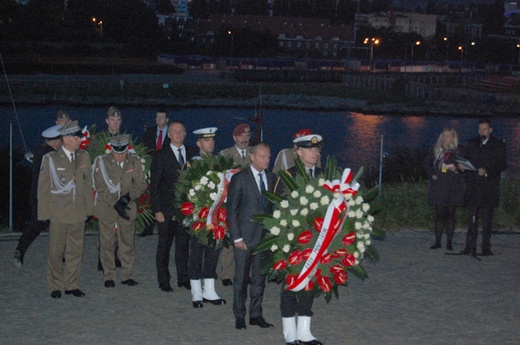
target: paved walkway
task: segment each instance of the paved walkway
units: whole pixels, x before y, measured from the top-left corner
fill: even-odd
[[[365,261],[370,277],[363,282],[349,275],[350,286],[340,289],[340,298],[327,305],[321,297],[314,304],[313,332],[325,345],[450,344],[520,344],[520,235],[498,234],[492,237],[494,257],[484,257],[479,261],[471,257],[445,255],[443,250],[428,250],[434,234],[418,232],[388,233],[386,241],[375,241],[382,260],[376,265]],[[97,269],[97,235],[86,236],[81,288],[87,295],[83,298],[64,296],[57,300],[51,299],[46,280],[46,268],[47,236],[40,236],[26,254],[24,269],[17,270],[11,261],[18,237],[3,234],[0,238],[0,344],[11,345],[75,344],[80,345],[121,344],[129,345],[138,344],[284,344],[278,306],[278,285],[268,284],[264,301],[264,317],[276,326],[266,330],[251,325],[245,330],[235,330],[231,306],[232,288],[218,285],[218,293],[230,303],[219,307],[210,305],[198,310],[192,308],[190,291],[174,287],[174,293],[162,293],[157,286],[154,258],[157,236],[136,239],[137,256],[135,278],[141,284],[136,287],[123,286],[117,282],[114,289],[104,289],[101,273]],[[458,232],[455,236],[455,250],[462,249],[464,235]]]

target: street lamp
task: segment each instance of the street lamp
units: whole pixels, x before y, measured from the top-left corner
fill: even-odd
[[[370,60],[369,71],[373,71],[373,53],[374,45],[379,45],[380,41],[380,39],[376,38],[365,38],[363,43],[366,44],[364,45],[370,44]]]
[[[449,48],[449,42],[448,37],[444,37],[443,39],[446,43],[446,58],[444,59],[448,60]]]
[[[227,34],[231,36],[231,58],[235,57],[234,56],[234,36],[232,31],[228,30],[227,33]]]
[[[103,33],[103,21],[101,20],[98,21],[96,17],[92,17],[92,22],[100,28],[98,29],[100,33],[101,36]]]
[[[421,41],[417,41],[411,45],[411,59],[413,62],[414,58],[414,46],[419,46],[421,43]]]
[[[518,50],[518,65],[520,65],[520,43],[518,43],[517,42],[516,47]]]

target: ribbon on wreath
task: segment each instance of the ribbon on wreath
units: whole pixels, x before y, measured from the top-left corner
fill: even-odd
[[[345,195],[355,195],[360,187],[359,183],[355,181],[350,185],[353,175],[351,169],[345,169],[341,180],[335,180],[331,182],[327,180],[323,187],[338,195],[332,201],[328,206],[321,231],[316,243],[311,253],[298,277],[288,284],[287,290],[297,292],[305,288],[316,272],[319,263],[322,257],[327,254],[327,250],[336,235],[343,226],[346,219],[349,207],[345,201]]]
[[[83,137],[82,135],[80,143],[80,149],[85,150],[86,150],[90,143],[90,138],[91,136],[89,131],[87,128],[87,126],[85,126],[82,130]]]
[[[217,218],[218,213],[222,205],[225,201],[227,197],[229,184],[233,175],[237,173],[242,169],[237,168],[235,169],[226,170],[226,171],[218,186],[217,191],[217,195],[214,201],[209,210],[208,216],[207,217],[206,224],[210,229],[213,225],[213,219]]]

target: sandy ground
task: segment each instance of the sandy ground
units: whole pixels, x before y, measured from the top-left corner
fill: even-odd
[[[345,344],[359,345],[398,344],[520,344],[520,234],[494,234],[492,240],[494,256],[477,259],[465,256],[448,256],[443,249],[433,251],[428,249],[433,241],[433,233],[408,231],[388,234],[386,240],[374,242],[382,257],[377,266],[365,260],[364,264],[370,277],[362,282],[350,274],[348,287],[341,288],[339,300],[333,299],[328,305],[321,297],[315,301],[312,331],[326,345]],[[60,299],[51,299],[46,279],[46,261],[48,236],[41,235],[28,250],[23,269],[16,269],[12,261],[18,235],[1,235],[0,240],[0,344],[12,345],[57,344],[284,344],[279,308],[279,285],[268,284],[264,300],[264,317],[276,327],[267,329],[250,326],[245,330],[235,330],[231,305],[233,289],[217,284],[219,294],[230,302],[224,306],[208,305],[201,309],[192,309],[190,291],[176,287],[176,280],[172,281],[174,293],[164,293],[158,289],[154,259],[157,236],[136,239],[136,259],[135,278],[140,284],[136,287],[122,286],[117,280],[115,289],[104,289],[102,275],[97,269],[97,235],[86,235],[81,288],[87,295],[83,299],[65,295]],[[455,236],[455,251],[463,249],[464,234],[458,232]]]

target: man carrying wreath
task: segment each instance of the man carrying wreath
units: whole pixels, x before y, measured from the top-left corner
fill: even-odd
[[[313,316],[312,307],[315,294],[311,291],[300,292],[298,293],[286,290],[282,290],[280,298],[280,308],[282,317],[283,331],[284,337],[287,345],[295,345],[299,344],[308,345],[322,345],[311,333],[310,329],[312,314]],[[320,152],[323,142],[322,136],[317,134],[311,134],[295,138],[293,141],[296,147],[296,152],[304,167],[307,174],[313,179],[321,173],[322,169],[316,166],[320,156]],[[284,186],[279,179],[275,188],[275,193],[280,194],[284,192]],[[286,171],[294,178],[298,173],[298,168],[295,166]],[[296,314],[298,314],[298,318],[296,321]]]
[[[192,297],[192,304],[194,308],[203,308],[203,302],[208,302],[214,305],[219,305],[226,304],[226,301],[218,296],[215,290],[215,281],[217,277],[216,268],[220,251],[215,248],[207,246],[201,243],[196,236],[192,235],[190,241],[190,249],[188,267]],[[215,146],[215,137],[218,129],[215,127],[209,127],[192,131],[197,137],[196,145],[198,146],[200,156],[193,157],[193,159],[201,159],[205,156],[212,156]],[[203,278],[204,287],[202,287],[202,280]]]

